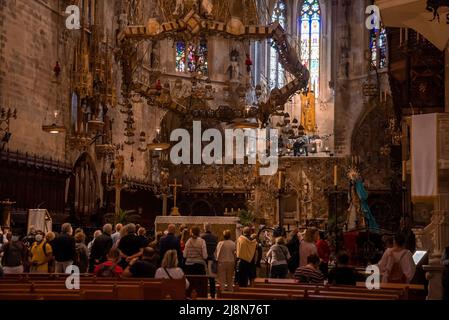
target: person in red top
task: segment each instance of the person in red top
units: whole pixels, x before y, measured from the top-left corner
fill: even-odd
[[[319,234],[319,239],[316,243],[316,244],[318,255],[321,261],[320,264],[319,268],[322,273],[326,278],[328,275],[328,267],[331,251],[328,243],[326,239],[326,236],[324,231],[320,231]]]
[[[120,253],[118,249],[116,249],[112,248],[108,254],[107,257],[107,261],[103,263],[96,266],[94,272],[94,274],[98,277],[119,277],[123,274],[123,269],[119,266],[117,265],[120,260]]]

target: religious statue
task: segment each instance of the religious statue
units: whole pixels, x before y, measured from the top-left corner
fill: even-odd
[[[240,81],[240,68],[238,58],[239,60],[239,55],[238,51],[234,50],[233,49],[230,56],[231,60],[228,70],[230,78],[230,82],[233,83],[239,83]]]
[[[176,4],[175,11],[174,10],[173,15],[178,16],[183,14],[184,10],[184,1],[186,0],[176,0]]]
[[[316,129],[316,125],[315,102],[315,93],[309,89],[301,94],[301,124],[304,128],[306,134],[313,134]]]
[[[211,17],[213,9],[213,5],[211,1],[209,0],[202,0],[202,2],[201,6],[204,13],[205,13],[206,17]]]
[[[371,230],[380,229],[375,219],[367,202],[368,197],[368,193],[365,187],[362,179],[358,171],[355,167],[351,167],[348,173],[348,177],[350,181],[350,185],[348,197],[349,203],[347,226],[348,231],[364,228],[368,227]]]

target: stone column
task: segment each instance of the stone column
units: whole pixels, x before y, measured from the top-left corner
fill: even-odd
[[[429,281],[427,300],[442,300],[442,273],[444,269],[441,263],[441,259],[443,251],[449,244],[449,194],[440,194],[435,201],[435,210],[432,217],[433,231],[432,239],[433,241],[433,250],[431,250],[429,260],[429,265],[423,267],[427,273],[426,276]]]

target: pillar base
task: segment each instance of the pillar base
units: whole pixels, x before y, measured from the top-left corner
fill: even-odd
[[[442,300],[443,298],[442,276],[444,268],[440,263],[436,264],[424,265],[423,268],[426,272],[426,277],[429,282],[428,287],[428,293],[427,300]],[[436,262],[438,261],[434,261],[434,263]]]

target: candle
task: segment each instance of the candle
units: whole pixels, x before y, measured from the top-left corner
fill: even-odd
[[[282,189],[282,173],[283,175],[282,171],[279,171],[278,180],[278,189]]]
[[[406,169],[407,162],[405,161],[403,161],[402,166],[402,182],[406,182],[407,178],[407,167]]]
[[[334,167],[334,186],[337,186],[338,184],[338,167],[336,164]]]

